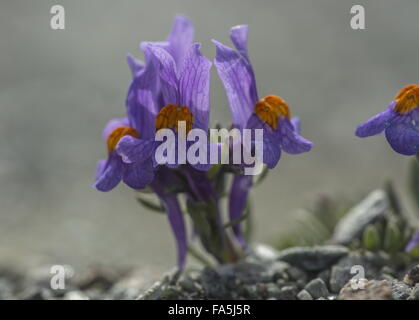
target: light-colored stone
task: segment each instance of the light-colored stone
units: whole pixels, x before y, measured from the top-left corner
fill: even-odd
[[[340,220],[335,229],[332,241],[334,243],[344,245],[349,243],[356,238],[360,236],[366,227],[384,217],[385,213],[389,207],[389,202],[385,191],[381,190],[375,190],[368,195],[364,200],[354,207]]]

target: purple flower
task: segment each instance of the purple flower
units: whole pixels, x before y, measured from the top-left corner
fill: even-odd
[[[140,71],[144,69],[145,65],[142,61],[138,60],[134,57],[132,55],[128,55],[127,58],[127,62],[130,69],[133,77],[135,77]]]
[[[356,136],[361,137],[366,137],[376,135],[384,132],[388,142],[395,152],[405,155],[414,155],[419,153],[419,86],[412,84],[401,89],[395,98],[384,111],[376,115],[360,126],[356,130]]]
[[[407,245],[405,249],[406,252],[409,252],[415,248],[419,246],[419,230],[412,238]]]
[[[145,64],[129,55],[127,59],[133,78],[127,96],[127,117],[122,119],[115,119],[110,121],[105,128],[103,136],[108,146],[108,159],[99,161],[97,166],[95,187],[101,191],[108,191],[114,188],[121,180],[134,189],[142,189],[154,179],[154,172],[151,154],[154,149],[155,115],[158,110],[158,101],[161,95],[159,78],[157,66],[157,62],[148,49],[150,45],[162,47],[175,54],[176,58],[182,60],[185,51],[184,46],[189,47],[192,43],[194,30],[189,20],[181,16],[177,16],[175,20],[171,31],[166,42],[145,42],[141,44],[146,60]],[[127,156],[119,154],[119,144],[123,141],[130,140],[142,141],[140,145],[145,156],[135,161],[127,161]]]
[[[278,96],[269,95],[260,100],[257,91],[256,82],[254,73],[247,50],[248,26],[242,25],[234,27],[230,30],[230,37],[236,50],[226,46],[217,41],[212,40],[216,47],[216,56],[214,64],[223,83],[228,99],[234,126],[240,129],[263,129],[263,161],[270,169],[275,167],[281,157],[281,149],[291,154],[306,152],[312,149],[312,143],[300,136],[299,122],[298,118],[291,118],[288,104]],[[231,221],[237,219],[243,215],[247,202],[248,193],[252,185],[252,178],[248,176],[235,176],[233,182],[229,200],[229,213]],[[243,235],[239,223],[232,228],[239,242],[244,245]]]
[[[216,52],[215,65],[219,75],[224,85],[228,98],[233,120],[233,125],[241,129],[264,129],[263,148],[263,162],[270,168],[274,168],[279,161],[282,149],[291,154],[307,152],[312,149],[312,143],[301,136],[293,123],[299,121],[295,118],[291,118],[288,105],[284,100],[277,96],[269,95],[262,99],[258,97],[255,77],[247,50],[247,43],[248,27],[244,25],[233,27],[230,31],[230,37],[236,49],[236,51],[224,45],[217,41],[212,40],[216,47]]]
[[[200,45],[196,43],[190,43],[190,37],[176,36],[173,30],[169,38],[178,38],[180,42],[184,41],[182,46],[176,41],[176,46],[151,43],[143,44],[143,48],[154,62],[154,72],[158,73],[159,80],[157,87],[159,91],[151,90],[144,91],[143,87],[147,87],[147,81],[143,84],[133,83],[128,95],[127,104],[129,113],[143,114],[141,110],[146,109],[148,118],[141,121],[143,127],[147,127],[147,135],[139,137],[127,136],[122,138],[116,149],[125,162],[131,163],[142,162],[146,159],[153,158],[156,149],[162,142],[155,141],[155,131],[161,129],[171,129],[177,136],[178,132],[178,123],[183,120],[186,124],[186,133],[195,128],[208,130],[209,112],[209,91],[211,62],[200,54]],[[173,29],[193,35],[192,31],[187,32],[184,24],[183,27]],[[196,165],[197,168],[207,170],[210,165]],[[177,167],[178,156],[176,163],[173,167]],[[139,115],[134,116],[139,119]],[[171,147],[176,148],[176,144]]]
[[[136,189],[142,189],[152,181],[154,175],[151,161],[150,162],[127,164],[123,162],[121,158],[115,151],[116,145],[122,136],[138,136],[138,132],[133,128],[128,125],[128,120],[127,118],[111,120],[105,127],[103,135],[107,141],[108,151],[108,156],[107,160],[99,160],[96,170],[96,181],[94,187],[100,191],[109,191],[115,187],[122,179],[129,187]]]

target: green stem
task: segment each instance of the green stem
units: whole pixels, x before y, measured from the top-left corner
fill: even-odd
[[[191,246],[189,246],[187,250],[188,250],[188,254],[189,252],[194,258],[205,266],[211,267],[213,266],[212,262],[194,248]]]

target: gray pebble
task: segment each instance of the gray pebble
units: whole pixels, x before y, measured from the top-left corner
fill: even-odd
[[[336,227],[332,240],[333,243],[345,245],[349,243],[356,238],[359,237],[367,226],[383,218],[389,207],[389,202],[385,191],[381,190],[375,190],[368,195],[365,199],[349,211],[339,222]]]
[[[393,281],[392,284],[392,293],[393,299],[398,300],[405,300],[410,296],[412,289],[407,285],[402,282],[397,281]]]
[[[307,274],[302,270],[299,268],[292,266],[288,269],[287,268],[287,273],[290,277],[293,280],[297,281],[302,280],[304,283],[307,282],[307,278],[308,278]]]
[[[419,283],[419,264],[410,269],[404,278],[404,282],[409,285],[412,286],[413,286],[417,283]]]
[[[337,266],[337,265],[332,267],[331,272],[329,286],[330,284],[330,290],[334,293],[339,293],[339,292],[343,287],[354,275],[350,273],[351,269],[350,267],[345,267]]]
[[[82,292],[80,291],[70,291],[64,295],[64,300],[89,300],[89,297]]]
[[[327,297],[329,294],[329,292],[324,281],[320,278],[316,278],[311,281],[306,285],[304,289],[315,299],[317,299],[321,297]]]
[[[326,246],[302,247],[295,247],[283,250],[279,254],[279,259],[301,268],[307,271],[320,271],[325,269],[335,262],[339,259],[348,254],[348,250],[345,246],[325,245]]]
[[[196,282],[191,279],[188,277],[182,277],[178,282],[178,283],[185,291],[192,292],[197,290]]]
[[[419,300],[419,284],[416,284],[414,288],[413,288],[409,297],[408,296],[408,300]]]
[[[292,285],[281,287],[279,299],[282,300],[296,300],[296,297],[298,290],[295,286]]]
[[[313,300],[313,298],[307,290],[304,289],[302,290],[297,294],[297,298],[300,300]]]

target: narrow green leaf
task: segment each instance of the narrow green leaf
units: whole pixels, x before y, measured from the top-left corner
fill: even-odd
[[[267,166],[264,166],[263,170],[257,177],[255,183],[254,181],[254,185],[255,187],[261,184],[266,178],[268,176],[269,170]]]
[[[238,218],[228,222],[229,223],[224,224],[223,228],[226,229],[232,227],[233,227],[239,224],[247,218],[248,218],[248,215],[246,213],[242,215],[242,216]]]
[[[380,249],[380,238],[378,230],[376,226],[374,225],[368,225],[366,229],[364,230],[362,238],[362,244],[363,248],[364,248],[371,251],[376,251]]]
[[[417,207],[417,215],[419,218],[419,161],[419,157],[418,160],[415,159],[411,162],[409,171],[408,180],[408,187],[411,195]]]
[[[190,255],[192,256],[203,265],[206,266],[210,267],[214,267],[213,263],[203,254],[202,254],[197,250],[190,245],[187,250]]]
[[[236,174],[242,174],[245,172],[237,166],[225,166],[224,169],[224,171],[229,173]]]
[[[385,233],[383,246],[384,246],[385,251],[391,254],[395,254],[400,248],[402,240],[402,237],[399,226],[397,224],[394,220],[390,220],[387,224],[386,230]]]
[[[161,204],[155,203],[149,200],[143,198],[137,197],[137,201],[143,206],[148,209],[155,212],[161,213],[165,213],[165,209]]]
[[[212,166],[211,167],[207,172],[207,175],[210,180],[214,179],[220,171],[222,169],[222,165],[221,164],[217,164]]]
[[[410,257],[415,260],[419,259],[419,247],[416,247],[414,248],[410,251],[407,253],[409,257]]]
[[[246,217],[244,227],[244,237],[247,242],[250,242],[254,232],[254,225],[253,216],[252,211],[253,213],[252,207],[253,209],[252,202],[250,196],[248,197],[244,216]]]
[[[195,226],[200,234],[206,238],[209,238],[211,234],[211,227],[208,221],[207,216],[207,208],[204,208],[208,205],[206,203],[198,202],[187,201],[187,210],[192,219]]]
[[[390,206],[394,212],[394,213],[398,214],[398,215],[402,213],[401,210],[400,202],[397,194],[391,181],[386,181],[384,185],[384,189],[387,195],[390,205]]]

